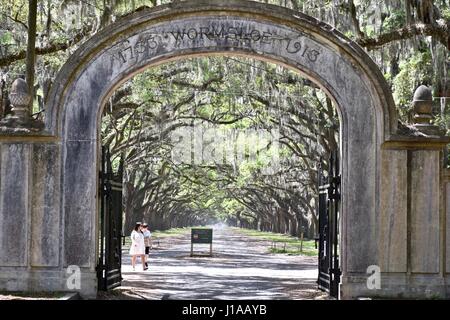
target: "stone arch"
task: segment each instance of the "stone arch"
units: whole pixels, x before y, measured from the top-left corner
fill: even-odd
[[[187,1],[141,11],[123,18],[99,33],[82,45],[64,66],[55,81],[46,107],[46,130],[61,140],[61,206],[64,241],[61,258],[64,266],[79,265],[87,275],[86,279],[94,279],[96,233],[98,129],[104,103],[113,90],[124,81],[145,68],[176,59],[193,56],[217,54],[243,55],[278,63],[298,71],[316,83],[332,97],[339,109],[342,129],[343,215],[342,229],[343,257],[342,263],[344,282],[348,275],[365,273],[367,266],[377,263],[377,215],[380,205],[379,201],[381,145],[396,131],[397,117],[391,93],[378,68],[362,49],[329,26],[303,14],[286,9],[259,3],[243,1]],[[94,289],[95,283],[85,284]]]
[[[13,197],[3,190],[0,194],[0,214],[7,218],[6,212],[25,210],[23,216],[39,222],[42,217],[53,222],[51,229],[37,223],[30,230],[30,244],[25,240],[20,243],[21,252],[16,257],[0,258],[0,268],[10,279],[17,278],[17,288],[41,290],[65,290],[66,268],[70,265],[80,266],[82,274],[81,294],[88,296],[96,294],[96,261],[98,130],[104,103],[111,93],[123,82],[146,68],[185,57],[212,55],[242,55],[277,63],[298,71],[321,87],[333,99],[339,110],[341,126],[342,188],[342,291],[345,298],[367,295],[392,296],[402,294],[416,296],[429,292],[446,293],[445,272],[450,273],[450,250],[443,230],[450,230],[450,225],[444,226],[440,160],[442,147],[448,140],[400,136],[397,132],[397,114],[390,90],[377,66],[361,48],[330,26],[298,12],[267,4],[237,0],[190,0],[144,10],[126,16],[100,32],[82,45],[71,57],[58,74],[46,104],[45,134],[38,138],[29,138],[30,148],[20,138],[16,144],[1,146],[1,163],[16,163],[11,174],[16,170],[22,180],[44,187],[40,190],[26,191],[20,201],[12,201]],[[371,264],[380,266],[384,279],[382,290],[371,291],[367,287],[367,269]],[[23,272],[16,277],[8,267],[23,267]],[[9,189],[4,178],[0,183],[4,190]],[[4,283],[0,274],[0,288],[8,287]],[[51,245],[44,242],[50,237]],[[48,234],[43,241],[42,233]]]

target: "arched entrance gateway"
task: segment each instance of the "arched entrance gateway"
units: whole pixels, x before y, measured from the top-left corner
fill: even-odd
[[[116,87],[143,69],[176,59],[204,55],[244,55],[277,63],[296,70],[316,83],[332,97],[339,109],[341,123],[342,223],[342,275],[341,294],[343,298],[355,298],[360,296],[409,297],[444,297],[449,295],[450,243],[446,235],[450,230],[450,220],[445,199],[446,178],[441,162],[445,139],[435,136],[406,136],[398,133],[396,112],[391,93],[378,68],[362,49],[331,27],[303,14],[279,7],[247,1],[195,1],[176,3],[138,12],[121,19],[82,45],[63,67],[54,83],[46,109],[45,129],[41,133],[25,135],[1,134],[0,221],[0,290],[75,291],[67,286],[68,266],[79,266],[81,273],[81,294],[89,298],[96,294],[97,233],[99,144],[98,131],[104,103]],[[380,286],[368,284],[368,266],[378,265],[381,275]]]

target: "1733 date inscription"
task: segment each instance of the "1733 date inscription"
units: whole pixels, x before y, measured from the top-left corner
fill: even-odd
[[[112,63],[122,65],[130,61],[132,63],[152,56],[156,54],[158,50],[167,51],[171,46],[175,49],[185,47],[196,47],[216,45],[218,48],[227,47],[236,47],[240,48],[251,47],[256,45],[263,46],[273,46],[275,51],[279,47],[284,50],[289,54],[296,55],[313,63],[317,61],[321,53],[320,49],[307,42],[305,36],[282,36],[269,31],[262,31],[245,27],[222,25],[215,25],[217,26],[184,28],[167,31],[163,31],[159,33],[144,33],[137,36],[137,40],[125,40],[114,47],[111,56]]]

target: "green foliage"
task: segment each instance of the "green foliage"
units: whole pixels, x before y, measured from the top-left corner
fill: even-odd
[[[372,37],[376,36],[377,32],[376,26],[372,25],[366,25],[361,28],[363,33],[368,37]]]
[[[152,230],[152,237],[157,238],[164,238],[171,237],[182,236],[186,235],[190,233],[191,229],[189,226],[189,228],[185,227],[186,228],[173,228],[166,230],[163,231],[159,230]]]
[[[450,22],[450,7],[446,7],[448,8],[442,8],[440,12],[441,12],[441,15],[442,19],[443,19],[448,22],[449,20]]]
[[[5,45],[12,44],[13,42],[13,37],[11,32],[5,31],[2,33],[0,33],[0,43],[1,45]]]
[[[400,65],[400,73],[393,79],[394,95],[394,99],[404,120],[407,115],[409,108],[415,89],[421,84],[428,84],[432,83],[433,70],[432,65],[431,54],[427,51],[414,53],[409,60],[403,61]]]
[[[318,251],[315,247],[315,240],[303,239],[302,242],[300,238],[291,236],[284,234],[269,232],[265,232],[254,230],[239,228],[233,228],[237,231],[251,237],[255,237],[264,240],[271,241],[271,244],[268,248],[268,252],[276,254],[300,255],[313,256],[318,256]]]
[[[334,131],[336,119],[333,107],[324,113],[319,110],[328,105],[326,95],[309,83],[305,85],[303,80],[298,74],[273,64],[242,58],[216,57],[212,58],[191,59],[168,64],[147,70],[123,85],[111,99],[111,103],[106,106],[102,130],[104,144],[109,145],[116,159],[124,152],[127,174],[126,182],[133,186],[125,201],[143,192],[139,200],[135,200],[131,211],[142,210],[144,220],[149,221],[156,216],[172,215],[193,217],[197,222],[231,221],[252,224],[261,216],[266,221],[291,198],[304,199],[302,205],[291,200],[290,209],[296,216],[310,219],[315,212],[313,206],[308,207],[314,194],[316,172],[308,169],[318,161],[322,146],[304,147],[304,143],[310,143],[323,133],[323,127]],[[188,128],[194,124],[199,128],[215,130],[213,149],[215,154],[220,151],[228,161],[217,158],[212,162],[199,153],[195,155],[201,162],[192,163],[190,156],[181,162],[173,162],[173,141],[164,132],[171,132],[174,125]],[[293,137],[297,135],[291,128],[296,128],[302,137],[310,135],[309,141],[293,140],[280,144],[276,132]],[[296,191],[287,187],[284,171],[289,173],[289,179],[304,181],[304,186]],[[185,146],[194,143],[187,132]],[[260,201],[277,197],[273,204]]]
[[[406,16],[404,11],[402,10],[395,10],[383,21],[382,28],[384,32],[388,32],[399,29],[405,26],[406,20]]]

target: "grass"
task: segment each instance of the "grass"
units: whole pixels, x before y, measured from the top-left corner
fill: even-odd
[[[263,240],[271,241],[272,245],[268,248],[268,252],[276,254],[301,255],[310,256],[318,256],[318,251],[315,247],[315,240],[304,239],[303,244],[302,251],[300,251],[301,247],[301,242],[299,238],[284,234],[270,232],[266,232],[249,229],[237,228],[232,228],[235,230],[247,236],[259,238]],[[174,228],[162,231],[157,230],[152,232],[153,244],[156,241],[167,238],[190,234],[192,228],[208,228],[206,227],[188,227],[184,228]],[[131,242],[130,237],[127,237],[125,243],[128,248]]]
[[[159,230],[151,231],[152,235],[152,240],[155,245],[155,241],[161,240],[166,238],[175,237],[182,235],[190,234],[191,230],[191,228],[205,228],[203,227],[187,227],[183,228],[173,228],[166,230],[161,231]],[[125,239],[125,247],[129,247],[131,244],[131,240],[129,236],[128,235]]]
[[[284,234],[270,232],[266,232],[249,229],[237,228],[233,228],[237,231],[243,234],[251,237],[255,237],[272,242],[272,245],[268,249],[269,253],[282,254],[295,255],[318,256],[318,251],[315,247],[315,240],[304,239],[303,242],[302,251],[300,251],[301,247],[301,242],[300,238],[299,238]]]
[[[158,238],[162,238],[178,236],[181,235],[190,234],[191,230],[191,228],[189,227],[187,228],[174,228],[162,231],[157,230],[157,231],[152,232],[152,237]]]

